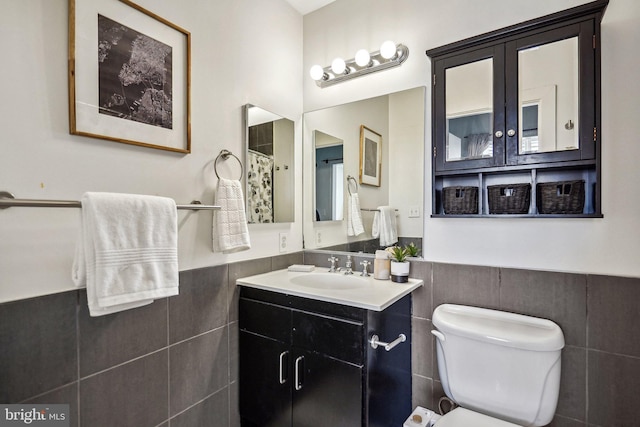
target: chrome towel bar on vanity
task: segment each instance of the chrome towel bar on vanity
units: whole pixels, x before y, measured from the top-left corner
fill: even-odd
[[[377,349],[378,346],[383,346],[386,351],[390,351],[399,344],[406,341],[406,334],[399,334],[398,338],[393,341],[389,343],[380,341],[378,335],[373,335],[369,341],[370,344],[373,349]]]
[[[81,208],[81,202],[72,200],[53,200],[31,199],[16,199],[11,193],[4,191],[0,191],[0,209],[5,209],[11,207],[45,207],[68,208]],[[221,206],[207,205],[203,205],[198,201],[194,201],[190,204],[184,205],[176,205],[177,210],[219,210]]]

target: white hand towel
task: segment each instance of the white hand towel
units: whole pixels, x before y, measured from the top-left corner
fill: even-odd
[[[352,193],[348,198],[347,221],[347,236],[357,236],[365,232],[364,230],[359,201],[359,197],[357,193]]]
[[[380,246],[389,246],[397,243],[397,227],[395,209],[388,206],[380,206],[375,213],[372,228],[372,236],[375,238],[379,237],[380,241]]]
[[[178,295],[177,218],[176,206],[174,200],[162,197],[107,193],[85,193],[82,198],[82,227],[76,250],[72,275],[76,286],[86,286],[90,315],[95,317],[149,304],[156,298]]]
[[[245,202],[240,181],[220,178],[217,185],[215,204],[222,208],[218,211],[214,211],[213,230],[213,252],[231,253],[250,249],[250,238],[247,223],[245,209]]]

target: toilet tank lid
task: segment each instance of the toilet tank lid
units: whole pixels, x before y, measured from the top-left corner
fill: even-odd
[[[498,345],[536,351],[555,351],[564,348],[564,339],[562,331],[558,325],[550,320],[484,308],[450,304],[442,304],[435,309],[433,315],[433,325],[445,335],[450,334],[461,336]]]

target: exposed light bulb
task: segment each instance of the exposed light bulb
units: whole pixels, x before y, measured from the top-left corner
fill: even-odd
[[[324,71],[322,66],[318,65],[313,65],[310,70],[310,75],[313,80],[318,81],[323,79],[325,75]]]
[[[390,59],[394,58],[397,54],[397,48],[396,44],[392,41],[388,40],[388,41],[383,42],[380,48],[380,55],[385,59]]]
[[[333,60],[331,65],[331,69],[336,75],[340,75],[344,73],[345,73],[346,68],[346,64],[344,60],[342,58],[338,57]]]
[[[356,52],[355,57],[355,61],[358,66],[363,67],[370,65],[371,60],[370,53],[365,49],[361,49]]]

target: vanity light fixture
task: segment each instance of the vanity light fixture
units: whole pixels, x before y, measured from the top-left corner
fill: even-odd
[[[357,77],[401,65],[407,59],[409,54],[409,50],[406,46],[389,41],[385,41],[381,46],[379,51],[369,53],[365,48],[357,51],[354,58],[346,61],[341,58],[335,58],[330,66],[324,67],[317,65],[312,66],[310,70],[310,75],[317,85],[322,88]]]

